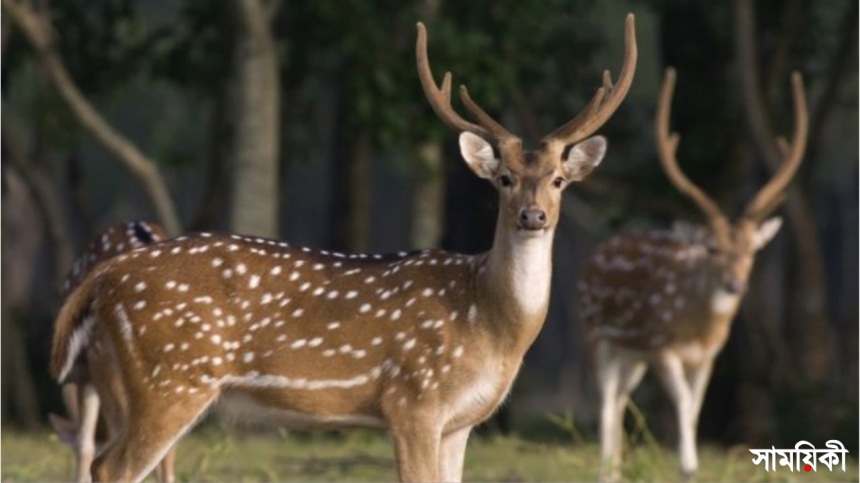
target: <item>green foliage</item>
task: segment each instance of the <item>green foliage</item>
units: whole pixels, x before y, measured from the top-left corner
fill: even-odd
[[[191,94],[209,98],[223,94],[220,86],[230,77],[235,34],[229,2],[210,2],[202,0],[187,0],[182,6],[175,21],[162,29],[151,50],[150,73],[155,78],[164,79],[181,87]]]
[[[57,33],[59,50],[73,78],[85,94],[101,94],[127,82],[136,77],[145,65],[144,61],[150,54],[151,43],[154,38],[147,30],[146,24],[133,0],[96,0],[92,1],[72,1],[54,2],[50,3],[51,23]]]

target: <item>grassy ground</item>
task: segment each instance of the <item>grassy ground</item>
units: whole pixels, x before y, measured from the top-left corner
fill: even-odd
[[[196,432],[182,441],[178,452],[177,475],[178,481],[232,481],[245,482],[268,481],[388,481],[397,479],[389,440],[380,433],[359,431],[336,436],[331,434],[288,434],[284,432],[257,433],[221,430],[209,427]],[[466,481],[595,481],[599,449],[595,444],[554,443],[536,443],[517,438],[477,436],[470,441],[464,474]],[[72,453],[51,434],[24,434],[2,431],[2,481],[67,481],[72,471]],[[751,463],[751,453],[745,448],[721,448],[705,446],[700,449],[700,470],[697,481],[858,481],[857,459],[850,459],[845,474],[840,469],[830,473],[822,464],[815,473],[793,473],[784,468],[768,473]],[[678,481],[675,453],[646,442],[626,455],[624,477],[631,481]]]

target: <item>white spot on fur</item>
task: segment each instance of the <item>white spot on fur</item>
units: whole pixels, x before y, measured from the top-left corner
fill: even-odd
[[[252,275],[249,280],[249,288],[253,289],[258,287],[259,286],[260,278],[258,275]]]

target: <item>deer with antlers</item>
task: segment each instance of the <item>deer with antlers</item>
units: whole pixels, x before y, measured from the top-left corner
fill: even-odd
[[[67,418],[51,413],[49,419],[52,426],[61,441],[69,445],[75,451],[75,481],[81,482],[90,481],[90,467],[99,446],[103,445],[104,441],[97,441],[97,428],[99,416],[100,399],[92,383],[89,370],[84,359],[79,357],[69,372],[63,388],[63,397],[69,416]],[[156,223],[141,221],[130,221],[114,225],[106,229],[92,240],[84,254],[77,258],[63,284],[62,296],[66,297],[81,283],[96,265],[116,256],[144,246],[162,241],[168,238],[165,230]],[[175,480],[174,469],[174,453],[172,449],[166,455],[157,472],[158,481],[171,482]],[[108,436],[116,432],[116,428],[106,427]]]
[[[793,75],[794,131],[791,146],[779,139],[783,155],[781,167],[767,184],[757,193],[736,222],[731,223],[714,201],[683,174],[676,159],[679,136],[669,132],[669,118],[676,73],[670,68],[666,73],[659,98],[656,119],[656,141],[661,164],[674,186],[697,205],[707,217],[709,228],[684,225],[672,231],[653,231],[615,236],[597,248],[587,263],[581,284],[581,312],[594,353],[602,404],[601,413],[602,478],[613,480],[620,476],[623,413],[630,394],[638,385],[648,366],[653,366],[675,405],[679,430],[679,448],[682,473],[689,478],[698,467],[695,442],[698,419],[714,360],[724,345],[733,319],[743,296],[756,252],[771,240],[781,225],[780,218],[765,219],[779,205],[783,193],[801,162],[807,136],[807,108],[800,74]]]
[[[549,301],[553,240],[563,188],[586,177],[601,162],[607,146],[604,137],[589,137],[608,120],[624,98],[632,82],[637,57],[633,15],[627,17],[625,59],[617,85],[604,75],[604,83],[581,114],[545,138],[536,151],[523,151],[521,141],[483,111],[461,86],[460,98],[478,122],[465,121],[451,106],[451,76],[447,73],[440,88],[433,79],[426,52],[426,29],[419,22],[416,50],[419,77],[429,103],[445,124],[460,133],[461,152],[471,170],[498,188],[500,205],[493,246],[487,253],[472,256],[431,250],[385,255],[346,254],[291,246],[285,242],[235,235],[219,236],[206,233],[169,240],[121,255],[97,267],[69,297],[58,317],[52,354],[52,374],[62,382],[80,358],[86,360],[97,392],[104,395],[105,414],[121,429],[94,462],[92,474],[97,481],[139,481],[214,403],[244,419],[263,419],[294,428],[387,427],[393,436],[399,478],[405,481],[460,481],[466,443],[472,427],[489,417],[508,393],[526,352],[543,325]]]

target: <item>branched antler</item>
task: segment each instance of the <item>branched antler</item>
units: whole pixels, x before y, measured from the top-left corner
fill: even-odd
[[[605,69],[603,76],[603,85],[597,91],[591,100],[578,115],[545,138],[544,142],[560,141],[566,145],[574,144],[586,138],[598,130],[614,113],[628,93],[634,77],[638,54],[635,33],[635,18],[631,12],[627,17],[625,28],[625,54],[623,66],[617,84],[612,83],[610,71]]]
[[[471,132],[498,146],[503,140],[515,137],[500,124],[491,117],[471,99],[465,86],[460,86],[460,97],[466,107],[478,119],[478,124],[467,121],[456,112],[451,105],[451,72],[446,72],[444,76],[441,89],[437,86],[430,67],[427,52],[427,36],[426,29],[423,23],[419,22],[417,26],[416,58],[419,77],[429,103],[441,120],[452,129],[461,132]]]
[[[657,110],[655,121],[655,134],[658,156],[669,179],[678,190],[693,201],[702,211],[706,216],[714,232],[716,238],[721,245],[727,246],[729,234],[729,224],[727,219],[716,203],[687,177],[680,169],[676,156],[677,149],[680,141],[679,135],[669,130],[669,121],[676,78],[675,70],[671,67],[666,70],[663,84],[659,94]]]

